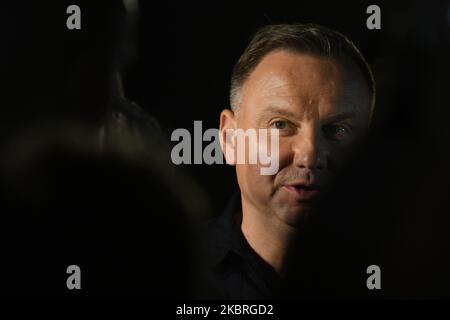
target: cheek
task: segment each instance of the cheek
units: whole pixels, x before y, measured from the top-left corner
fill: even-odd
[[[335,172],[342,168],[354,150],[355,145],[350,143],[351,144],[342,145],[338,145],[330,146],[328,149],[328,166],[331,171]]]
[[[279,167],[280,171],[285,167],[289,166],[292,164],[294,157],[294,152],[293,152],[291,144],[289,140],[286,140],[280,139],[279,148]]]
[[[237,165],[236,168],[238,182],[242,192],[256,196],[260,195],[265,197],[272,193],[274,178],[276,177],[273,175],[262,175],[260,170],[262,166],[256,165]]]

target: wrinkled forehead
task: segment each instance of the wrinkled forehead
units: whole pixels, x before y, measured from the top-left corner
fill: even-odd
[[[283,51],[278,51],[267,54],[251,74],[242,88],[241,105],[254,112],[268,105],[295,108],[298,112],[332,113],[344,109],[348,111],[364,113],[370,111],[371,97],[369,89],[362,76],[357,69],[333,59],[304,54],[300,54]]]

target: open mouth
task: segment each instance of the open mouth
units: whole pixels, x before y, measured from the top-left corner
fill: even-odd
[[[286,185],[285,187],[297,200],[302,201],[310,201],[314,199],[319,193],[319,189],[315,186],[314,185],[298,184],[294,184],[290,185]]]

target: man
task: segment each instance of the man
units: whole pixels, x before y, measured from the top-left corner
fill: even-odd
[[[339,33],[321,26],[296,24],[266,26],[258,31],[234,67],[231,83],[231,110],[223,110],[220,116],[220,127],[222,146],[227,163],[235,165],[240,194],[236,195],[223,215],[209,225],[206,257],[211,277],[209,283],[218,297],[235,299],[244,298],[273,298],[289,272],[290,257],[297,246],[314,205],[345,160],[348,153],[363,136],[368,127],[374,105],[375,95],[374,80],[369,66],[359,51],[349,39]],[[237,150],[236,141],[229,138],[238,129],[271,129],[279,132],[279,171],[273,175],[261,175],[261,163],[237,163],[235,155]],[[246,159],[254,146],[245,146]]]

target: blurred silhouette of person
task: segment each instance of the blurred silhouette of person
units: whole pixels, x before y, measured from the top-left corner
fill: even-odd
[[[2,250],[5,254],[0,268],[5,279],[0,296],[10,298],[181,298],[189,295],[191,275],[190,221],[194,214],[200,214],[205,201],[196,182],[170,163],[167,139],[155,118],[125,98],[120,82],[120,73],[132,52],[129,34],[129,9],[119,0],[104,5],[82,2],[83,26],[79,32],[57,27],[69,2],[49,5],[30,2],[25,12],[15,5],[9,6],[8,17],[1,21],[17,26],[15,35],[8,34],[12,28],[2,28],[6,33],[8,56],[3,59],[5,75],[4,115],[1,119],[0,164],[0,183],[2,203]],[[82,290],[68,290],[66,268],[71,265],[80,265]],[[177,191],[180,186],[188,189],[183,195]]]

